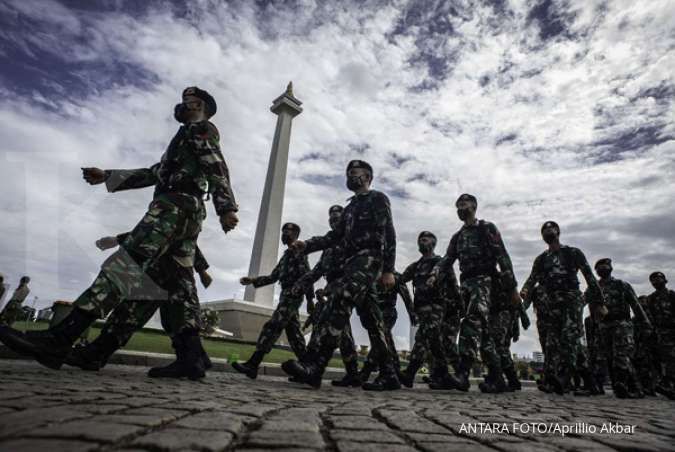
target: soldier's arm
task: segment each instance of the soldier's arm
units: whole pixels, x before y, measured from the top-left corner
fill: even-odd
[[[394,272],[396,255],[396,234],[393,222],[390,201],[386,195],[382,194],[377,197],[375,202],[376,216],[375,216],[378,228],[384,239],[383,272],[388,273]]]
[[[193,151],[198,158],[199,164],[207,179],[209,184],[209,191],[211,195],[215,209],[219,216],[231,211],[235,213],[238,209],[231,186],[229,171],[222,154],[219,145],[219,135],[217,129],[210,123],[202,123],[189,124],[187,132],[187,144]]]
[[[313,281],[307,281],[304,286],[305,297],[307,301],[307,308],[308,312],[313,311],[314,307],[314,295],[315,297],[314,290]],[[307,255],[303,255],[303,270],[304,274],[309,273],[309,264],[308,260]]]
[[[407,312],[410,317],[414,316],[414,312],[413,301],[409,290],[405,282],[399,277],[398,283],[396,289],[398,293],[401,297],[404,303]]]
[[[505,290],[513,290],[517,288],[517,282],[513,270],[513,266],[509,255],[504,244],[501,234],[495,225],[491,223],[488,223],[487,228],[487,235],[490,247],[501,271],[501,279]]]
[[[111,193],[125,190],[145,188],[154,185],[158,182],[157,173],[160,164],[156,163],[149,168],[129,169],[114,169],[105,171],[106,177],[105,182],[107,191]]]
[[[645,325],[650,329],[652,325],[647,315],[639,301],[632,287],[628,282],[624,282],[625,293],[627,300],[636,317]]]
[[[605,304],[605,302],[602,290],[585,256],[581,250],[575,248],[574,250],[576,263],[577,267],[581,272],[588,286],[586,299],[589,304],[593,303],[603,305]]]
[[[532,298],[534,295],[533,291],[538,283],[540,284],[542,280],[542,259],[541,255],[536,257],[530,274],[525,282],[521,291],[521,295],[526,299],[528,308],[532,302]]]
[[[256,277],[252,279],[252,285],[257,288],[260,287],[276,283],[279,279],[282,262],[284,261],[283,257],[277,264],[270,274]]]
[[[458,239],[458,234],[456,233],[451,239],[445,254],[434,267],[432,270],[432,276],[439,277],[439,275],[449,273],[450,270],[454,275],[453,264],[457,258],[456,247],[456,243]]]
[[[416,268],[417,263],[415,262],[406,267],[406,268],[400,277],[401,283],[405,284],[413,279]]]

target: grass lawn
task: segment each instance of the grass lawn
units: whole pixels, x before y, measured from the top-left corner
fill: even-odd
[[[169,337],[161,332],[143,330],[134,334],[123,350],[128,350],[172,354],[173,350]],[[214,358],[224,358],[230,360],[246,361],[256,348],[252,345],[213,339],[203,339],[203,345],[209,355]],[[290,351],[279,349],[274,349],[265,356],[264,362],[275,363],[281,363],[289,359],[294,359],[295,355]],[[14,328],[23,331],[27,329],[46,329],[48,325],[46,322],[26,322],[20,321],[13,324]],[[91,342],[100,332],[100,327],[94,325],[90,330],[88,338]],[[334,359],[329,363],[329,367],[344,367],[341,359]]]

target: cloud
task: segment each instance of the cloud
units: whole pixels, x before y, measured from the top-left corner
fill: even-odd
[[[443,2],[415,1],[341,3],[308,1],[293,2],[188,2],[175,4],[110,2],[69,7],[57,2],[7,1],[0,4],[0,125],[0,212],[2,219],[0,270],[13,282],[24,272],[33,275],[33,293],[45,301],[76,297],[93,279],[104,256],[92,246],[96,238],[130,229],[141,217],[152,193],[148,190],[108,195],[81,182],[79,166],[146,167],[157,161],[176,128],[171,112],[183,87],[196,84],[212,92],[220,105],[215,120],[241,211],[241,227],[224,237],[211,207],[200,242],[216,276],[213,286],[199,295],[206,300],[244,295],[236,279],[246,273],[276,118],[268,111],[271,103],[293,79],[297,97],[303,101],[304,112],[294,120],[283,219],[301,223],[304,236],[327,230],[327,208],[348,198],[343,179],[345,164],[354,157],[369,160],[375,168],[375,186],[390,194],[398,239],[398,268],[417,259],[416,236],[423,228],[437,233],[441,252],[459,225],[452,204],[459,193],[472,192],[479,198],[479,215],[498,224],[511,254],[519,282],[524,282],[534,257],[545,248],[538,235],[541,222],[553,218],[562,225],[564,241],[583,249],[590,261],[606,256],[614,258],[616,275],[632,282],[640,294],[650,290],[646,277],[654,268],[673,273],[675,238],[668,226],[672,217],[674,159],[673,2],[664,1],[483,1]],[[527,331],[513,349],[520,354],[539,348],[533,331]],[[408,322],[402,308],[395,334],[405,349]],[[359,342],[368,341],[360,326],[354,330]]]

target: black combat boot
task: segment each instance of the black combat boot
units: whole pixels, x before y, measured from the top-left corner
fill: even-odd
[[[333,386],[340,387],[360,387],[363,383],[360,377],[358,370],[358,364],[356,360],[349,362],[345,364],[345,374],[343,378],[339,380],[332,380],[331,383]]]
[[[552,391],[559,395],[564,395],[567,390],[568,390],[570,382],[570,375],[568,370],[565,369],[560,372],[561,373],[548,375],[546,379]]]
[[[249,360],[243,363],[236,362],[232,363],[232,367],[240,373],[245,374],[249,378],[256,379],[258,371],[259,366],[265,354],[264,352],[256,349],[256,350],[249,359]]]
[[[333,348],[326,347],[322,350],[308,351],[302,360],[289,360],[281,364],[282,370],[297,382],[309,385],[316,389],[320,388],[324,371],[333,354]]]
[[[400,372],[398,378],[401,384],[408,388],[412,388],[414,384],[415,377],[419,369],[423,363],[417,360],[410,360],[405,370]]]
[[[629,375],[628,382],[628,393],[627,398],[634,399],[640,399],[645,397],[645,394],[640,383],[636,379],[634,375]]]
[[[0,340],[8,347],[19,354],[31,356],[42,365],[54,369],[59,369],[68,355],[71,351],[72,345],[95,320],[96,316],[76,307],[58,324],[46,330],[36,331],[30,331],[23,333],[6,326],[0,327]]]
[[[203,345],[200,339],[199,348],[199,352],[204,370],[208,370],[212,368],[214,366],[213,365],[206,351],[203,346]]]
[[[487,375],[484,379],[484,381],[479,384],[479,389],[484,393],[501,393],[507,391],[507,386],[502,374],[501,369],[502,368],[495,366],[490,367]]]
[[[467,392],[470,387],[469,375],[471,370],[472,364],[468,359],[462,358],[457,366],[457,370],[455,375],[455,379],[457,383],[457,387],[460,391]]]
[[[117,339],[114,335],[107,333],[102,333],[92,342],[86,346],[82,345],[75,346],[64,361],[65,364],[85,370],[90,371],[97,371],[103,368],[107,363],[109,359],[115,351],[119,349],[119,344]]]
[[[152,378],[181,378],[186,377],[191,380],[197,380],[205,376],[205,372],[202,360],[201,350],[201,341],[196,331],[189,331],[177,334],[171,341],[176,353],[176,360],[167,366],[151,368],[147,375]]]
[[[518,378],[515,368],[509,367],[504,370],[504,373],[507,379],[508,384],[507,389],[509,391],[518,391],[522,389],[522,385]]]
[[[373,382],[367,382],[363,383],[362,388],[367,391],[383,391],[400,390],[401,385],[391,363],[387,363],[381,367],[380,373]]]
[[[370,360],[366,360],[360,372],[359,373],[359,377],[362,383],[363,382],[367,382],[369,379],[372,372],[376,370],[376,365],[371,361]]]
[[[581,386],[576,390],[572,393],[576,396],[591,396],[600,394],[594,379],[590,371],[586,370],[579,370],[578,374],[580,378],[583,382],[583,386]]]

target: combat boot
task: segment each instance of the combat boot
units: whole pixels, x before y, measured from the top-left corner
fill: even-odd
[[[479,383],[479,388],[481,392],[486,393],[501,393],[506,391],[507,387],[506,383],[499,367],[490,367],[487,375],[484,379],[484,382]]]
[[[205,372],[202,361],[201,349],[201,342],[199,337],[196,332],[186,332],[176,335],[172,340],[172,344],[175,350],[176,356],[176,360],[167,366],[151,368],[148,372],[148,377],[153,378],[181,378],[186,377],[191,380],[197,380],[205,376]]]
[[[251,379],[256,379],[258,371],[259,366],[265,354],[263,351],[257,350],[251,355],[248,361],[242,363],[236,362],[232,363],[232,367],[237,371],[245,375]]]
[[[629,396],[627,385],[623,382],[616,382],[613,386],[613,390],[616,397],[622,399],[628,398],[628,394]]]
[[[464,359],[461,359],[457,367],[457,370],[455,375],[455,379],[457,383],[457,387],[460,391],[467,392],[470,387],[470,383],[469,378],[471,367],[471,363]]]
[[[78,367],[83,370],[92,371],[97,371],[103,368],[107,363],[112,354],[119,348],[119,344],[117,338],[111,334],[107,333],[102,333],[92,342],[86,346],[80,345],[73,347],[71,351],[64,361],[68,366]]]
[[[370,360],[366,360],[360,372],[359,373],[359,377],[362,382],[367,382],[369,379],[372,372],[376,369],[376,365],[371,361]]]
[[[410,360],[405,370],[401,371],[398,378],[400,383],[401,384],[408,388],[412,388],[414,384],[415,377],[422,364],[423,363],[416,360]]]
[[[376,379],[372,383],[368,382],[363,383],[362,388],[367,391],[385,391],[398,390],[402,387],[390,363],[382,367],[380,372]]]
[[[601,392],[597,389],[597,385],[594,380],[591,374],[588,370],[579,370],[579,376],[583,382],[583,386],[581,386],[573,392],[573,395],[578,396],[588,396],[599,395]]]
[[[570,377],[567,370],[563,370],[560,374],[551,374],[546,378],[552,391],[559,395],[564,395],[568,389],[570,381]]]
[[[317,365],[313,363],[304,363],[297,360],[289,360],[281,364],[282,369],[287,374],[296,382],[307,384],[317,389],[321,387],[321,373]]]
[[[340,387],[360,387],[363,383],[359,376],[358,369],[358,365],[356,361],[350,361],[346,366],[345,370],[346,372],[343,378],[339,380],[332,380],[331,383],[333,386]]]
[[[59,369],[70,352],[73,344],[94,321],[96,317],[79,308],[74,308],[61,322],[46,330],[36,331],[30,331],[23,333],[6,326],[0,326],[0,340],[8,347],[19,354],[31,356],[42,365],[54,369]]]
[[[522,389],[522,385],[518,378],[517,374],[514,368],[507,368],[504,372],[508,382],[507,391],[518,391]]]

